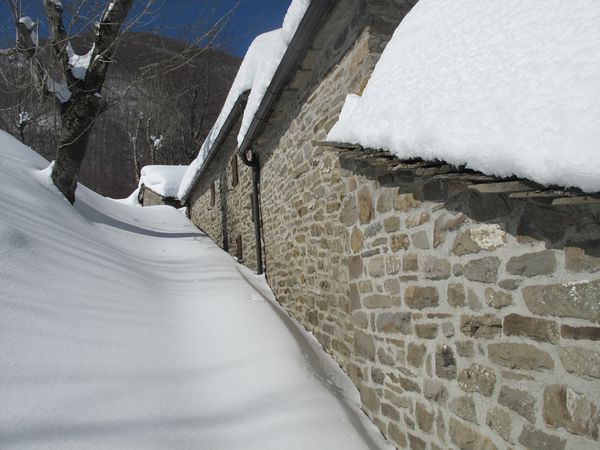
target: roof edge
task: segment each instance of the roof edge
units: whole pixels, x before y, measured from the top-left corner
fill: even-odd
[[[297,66],[305,52],[318,26],[333,6],[336,0],[312,0],[289,45],[274,75],[246,133],[244,138],[237,151],[239,155],[243,155],[248,152],[270,115],[274,102],[278,97],[289,78],[292,72]]]
[[[184,195],[179,199],[183,204],[187,203],[190,195],[196,185],[214,158],[218,150],[229,135],[237,120],[242,114],[247,103],[250,91],[246,91],[239,95],[234,105],[226,119],[215,141],[209,151],[207,156],[199,170],[197,171],[189,188]]]

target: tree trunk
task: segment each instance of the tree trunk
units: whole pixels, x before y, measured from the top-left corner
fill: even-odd
[[[102,99],[92,94],[86,93],[77,94],[64,106],[61,114],[62,122],[62,129],[54,166],[52,174],[52,180],[57,187],[71,203],[75,203],[75,192],[81,164],[85,156],[90,133],[95,120],[100,113],[102,105]]]

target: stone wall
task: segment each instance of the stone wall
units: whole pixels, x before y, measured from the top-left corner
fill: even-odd
[[[318,338],[321,344],[347,372],[360,391],[364,410],[398,448],[429,449],[566,449],[590,449],[599,447],[600,365],[600,206],[596,203],[561,207],[543,199],[513,199],[510,195],[476,192],[463,177],[434,177],[426,171],[399,172],[389,164],[367,165],[320,144],[337,118],[347,93],[361,93],[389,35],[390,23],[378,17],[402,17],[414,1],[338,1],[332,15],[316,37],[301,66],[275,106],[273,114],[253,147],[261,156],[261,202],[267,279],[282,306]],[[195,220],[206,232],[213,211],[205,208],[206,187],[199,186],[193,198]],[[213,236],[221,237],[223,225],[215,214]],[[247,210],[238,223],[251,224],[251,210]],[[214,168],[226,168],[224,160]]]
[[[142,185],[141,189],[141,193],[142,201],[143,206],[154,206],[163,205],[172,206],[178,208],[180,207],[180,203],[176,199],[172,198],[166,198],[146,187]]]
[[[241,262],[256,270],[254,227],[252,220],[251,183],[252,174],[250,168],[241,163],[235,152],[237,142],[236,137],[242,120],[238,120],[222,147],[207,169],[206,174],[194,188],[191,193],[189,202],[190,206],[190,214],[192,222],[206,233],[219,245],[233,256],[243,255]],[[233,157],[238,160],[238,184],[233,187],[231,166]],[[215,190],[215,203],[211,205],[211,185],[214,181]],[[237,248],[240,243],[242,248]]]
[[[424,449],[565,448],[598,448],[598,406],[600,402],[600,353],[596,347],[600,334],[600,260],[572,247],[547,248],[547,242],[560,242],[551,226],[567,228],[546,215],[553,225],[542,224],[527,235],[518,235],[539,218],[520,223],[538,204],[514,206],[501,196],[470,196],[470,205],[479,204],[479,211],[461,211],[459,189],[471,195],[467,187],[384,175],[371,176],[339,158],[337,153],[318,145],[337,118],[346,94],[362,92],[384,40],[368,26],[318,84],[311,85],[311,73],[299,73],[290,83],[299,92],[308,92],[307,97],[284,95],[275,118],[254,147],[263,159],[261,190],[267,277],[280,303],[315,336],[349,374],[360,391],[364,409],[391,442],[402,448]],[[600,231],[589,227],[571,240],[598,242]],[[321,54],[328,54],[327,46],[319,46]]]
[[[519,444],[527,448],[598,448],[600,355],[596,344],[600,337],[600,259],[587,256],[579,248],[548,249],[543,241],[505,233],[506,223],[477,223],[463,213],[447,210],[443,203],[416,200],[414,194],[382,185],[363,176],[348,176],[345,192],[349,194],[351,208],[340,212],[340,221],[348,225],[350,294],[355,351],[347,366],[361,392],[365,410],[398,446],[444,448],[502,448]]]

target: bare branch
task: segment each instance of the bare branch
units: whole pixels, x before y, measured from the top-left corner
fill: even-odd
[[[57,61],[59,61],[63,72],[70,85],[74,80],[69,77],[69,59],[67,51],[68,41],[63,21],[63,7],[60,0],[44,0],[43,2],[45,11],[49,24],[51,45],[54,51]]]
[[[115,44],[121,27],[131,8],[133,0],[113,0],[108,3],[100,22],[96,25],[95,32],[95,44],[85,81],[87,85],[99,90],[103,83],[110,63],[112,62],[115,48]]]

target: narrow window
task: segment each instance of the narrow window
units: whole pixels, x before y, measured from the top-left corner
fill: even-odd
[[[233,187],[237,186],[239,182],[238,167],[238,162],[237,155],[234,154],[234,155],[231,161],[231,177],[232,187]]]
[[[238,261],[242,261],[243,257],[243,247],[242,236],[241,234],[237,236],[236,241],[236,256]]]
[[[211,184],[210,189],[210,206],[214,206],[215,204],[216,198],[216,194],[215,183],[214,180]]]

